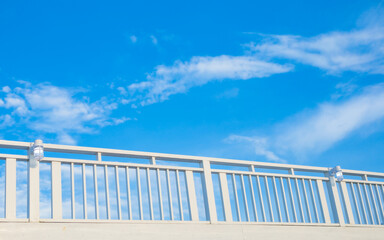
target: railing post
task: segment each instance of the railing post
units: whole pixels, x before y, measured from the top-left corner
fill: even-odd
[[[31,163],[30,158],[28,162],[29,174],[29,183],[28,187],[29,193],[28,209],[29,213],[29,221],[32,222],[38,222],[40,217],[39,212],[39,160],[38,162],[37,160],[35,165]]]
[[[6,187],[5,185],[6,191],[6,201],[5,218],[8,220],[12,220],[16,218],[16,159],[10,158],[6,158],[6,172],[5,170],[6,176],[6,183],[5,181]]]
[[[156,165],[156,158],[155,157],[151,157],[150,162],[152,165]]]
[[[61,175],[61,163],[59,162],[52,162],[52,168],[51,172],[52,176],[51,175],[52,181],[52,215],[53,219],[58,220],[62,219],[62,196]]]
[[[207,160],[203,160],[203,165],[204,175],[205,185],[207,197],[208,206],[210,221],[212,223],[216,223],[217,221],[217,215],[215,203],[214,192],[212,180],[211,170],[210,166],[210,162]]]
[[[345,222],[343,214],[342,207],[338,192],[336,181],[335,177],[327,173],[326,176],[329,177],[329,181],[327,185],[329,190],[329,193],[331,201],[333,201],[333,205],[330,207],[333,207],[333,212],[337,217],[339,221],[340,226],[344,226],[345,224]]]

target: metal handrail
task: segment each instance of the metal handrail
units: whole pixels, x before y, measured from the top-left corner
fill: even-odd
[[[111,199],[108,172],[112,170],[116,189],[117,221],[136,221],[157,220],[166,221],[169,214],[169,221],[198,222],[224,223],[245,222],[263,224],[276,224],[344,226],[365,224],[374,225],[382,225],[384,221],[384,182],[373,181],[369,178],[384,178],[384,173],[342,169],[343,174],[361,177],[361,180],[349,179],[335,183],[327,167],[318,167],[205,157],[121,150],[49,144],[44,144],[44,151],[67,154],[79,154],[96,156],[94,160],[88,160],[47,156],[39,162],[51,165],[51,216],[48,220],[40,218],[39,165],[28,168],[28,221],[34,222],[45,221],[68,222],[111,221]],[[5,218],[0,221],[20,221],[16,216],[16,161],[29,161],[29,155],[0,153],[0,158],[6,161],[5,176]],[[71,219],[63,219],[63,189],[62,166],[68,166],[70,171],[71,197]],[[83,219],[77,219],[75,215],[75,175],[74,171],[76,166],[81,167],[81,174]],[[87,215],[87,189],[86,168],[93,168],[92,173],[95,203],[95,219],[89,219]],[[106,206],[106,220],[101,219],[100,214],[98,181],[100,180],[97,173],[101,169],[104,174],[102,180],[105,186]],[[0,140],[0,148],[29,150],[32,143]],[[156,163],[161,160],[198,163],[199,167],[162,165]],[[149,164],[124,162],[124,158],[137,158],[150,160]],[[127,204],[128,218],[123,220],[122,211],[122,204],[125,200]],[[285,171],[287,173],[258,172],[258,168]],[[131,199],[138,197],[138,206],[134,210]],[[121,161],[104,161],[105,156],[123,160]],[[231,169],[231,166],[245,167],[243,171]],[[211,168],[216,164],[223,165],[226,169]],[[139,218],[135,220],[131,215],[137,210]],[[143,211],[147,206],[149,211],[149,220]],[[311,173],[319,173],[324,176],[312,176]],[[137,196],[133,195],[133,189],[137,189]],[[125,186],[119,186],[122,179]],[[294,172],[303,172],[300,176]],[[126,194],[126,200],[121,196]],[[146,196],[150,199],[143,200]]]

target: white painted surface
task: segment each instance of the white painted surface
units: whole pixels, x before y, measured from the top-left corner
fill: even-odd
[[[29,195],[29,208],[28,206],[29,212],[29,216],[30,222],[37,222],[39,219],[40,215],[39,210],[40,210],[39,206],[40,198],[39,200],[40,195],[39,178],[39,162],[36,163],[38,164],[34,167],[29,166],[29,180],[28,184],[29,192],[28,197]]]
[[[5,187],[6,191],[5,195],[6,199],[5,207],[6,206],[5,212],[7,220],[8,219],[15,219],[16,217],[16,159],[8,158],[6,160],[6,185]]]
[[[187,224],[180,223],[166,224],[153,224],[109,223],[0,223],[0,239],[11,239],[13,240],[26,239],[51,240],[72,239],[80,240],[85,239],[99,240],[110,239],[116,240],[123,239],[128,239],[132,240],[137,239],[144,240],[165,239],[170,240],[175,239],[179,240],[198,239],[222,240],[261,239],[265,240],[274,239],[278,240],[287,239],[303,240],[332,239],[364,240],[377,239],[383,239],[384,233],[384,228],[374,227],[326,227],[304,226],[276,226],[260,225],[238,224],[195,224],[191,223]]]

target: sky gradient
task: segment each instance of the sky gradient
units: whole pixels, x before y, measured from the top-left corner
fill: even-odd
[[[106,3],[95,1],[57,1],[53,2],[3,1],[0,5],[0,140],[32,141],[39,137],[45,142],[52,143],[205,156],[323,166],[339,166],[345,168],[384,172],[384,5],[382,1],[323,1],[319,2],[297,1],[209,1],[180,2],[116,1]]]

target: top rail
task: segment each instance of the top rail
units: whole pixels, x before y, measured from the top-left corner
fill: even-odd
[[[177,160],[197,162],[207,161],[213,163],[228,165],[232,164],[257,167],[267,168],[279,170],[317,172],[327,173],[330,169],[327,167],[307,166],[290,164],[272,163],[252,161],[231,159],[196,156],[147,152],[126,150],[122,150],[90,147],[74,146],[54,144],[44,144],[44,150],[48,152],[93,155],[98,156],[98,155],[115,157],[138,158],[151,160],[153,158],[160,160]],[[6,148],[28,150],[31,144],[30,142],[24,142],[0,140],[0,148]],[[359,176],[384,177],[384,173],[343,169],[344,174]],[[5,158],[1,154],[0,158]],[[24,157],[19,156],[20,158]]]

